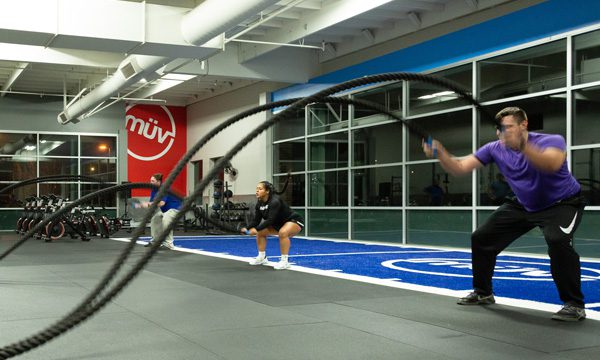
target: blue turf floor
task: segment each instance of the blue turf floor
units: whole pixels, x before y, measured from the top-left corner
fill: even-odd
[[[289,257],[291,263],[306,268],[361,276],[371,278],[451,290],[472,290],[471,264],[470,252],[450,249],[365,243],[299,238],[293,238]],[[501,254],[498,258],[494,276],[494,292],[496,296],[553,304],[562,304],[559,298],[550,273],[549,259],[543,256],[505,255]],[[243,236],[203,236],[201,237],[175,237],[175,245],[181,248],[200,250],[211,253],[251,258],[257,255],[255,237]],[[582,289],[589,308],[600,309],[600,262],[582,261]],[[278,239],[270,237],[267,246],[267,255],[270,261],[278,261],[280,253]]]

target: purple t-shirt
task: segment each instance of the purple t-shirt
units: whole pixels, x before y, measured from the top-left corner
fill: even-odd
[[[499,141],[494,141],[486,144],[479,149],[474,154],[483,165],[495,162],[509,184],[517,198],[527,211],[538,211],[549,207],[559,201],[575,195],[580,191],[580,185],[568,170],[567,161],[564,161],[561,167],[557,172],[551,173],[543,172],[534,167],[521,152],[506,147]],[[528,143],[532,144],[541,149],[552,147],[565,151],[566,145],[563,136],[528,132]]]

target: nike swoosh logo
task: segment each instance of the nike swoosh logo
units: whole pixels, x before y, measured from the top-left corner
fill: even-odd
[[[559,226],[560,230],[564,232],[566,234],[570,234],[573,229],[574,226],[577,218],[577,212],[576,212],[574,217],[572,221],[569,225],[568,227],[564,228],[561,226]]]

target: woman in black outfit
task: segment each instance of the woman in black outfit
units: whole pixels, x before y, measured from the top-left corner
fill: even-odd
[[[304,221],[300,215],[293,212],[290,208],[276,193],[273,189],[273,185],[267,181],[262,181],[257,184],[256,191],[257,203],[255,209],[255,216],[251,224],[241,229],[242,234],[256,235],[258,251],[258,256],[249,263],[252,265],[262,265],[268,262],[266,254],[267,235],[278,235],[280,244],[281,260],[273,267],[277,270],[280,270],[289,268],[288,256],[290,247],[290,238],[298,234],[304,226]]]

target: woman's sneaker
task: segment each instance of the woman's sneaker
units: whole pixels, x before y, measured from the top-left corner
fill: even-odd
[[[562,309],[555,313],[552,317],[553,320],[565,321],[569,321],[573,322],[583,320],[586,318],[585,308],[576,306],[569,304],[565,304]]]
[[[287,261],[280,261],[274,265],[274,269],[276,270],[280,270],[287,269],[290,267],[290,263]]]
[[[251,265],[263,265],[268,263],[267,257],[257,257],[248,263]]]
[[[458,299],[456,304],[465,305],[480,305],[495,304],[495,299],[493,294],[487,295],[481,295],[474,291],[464,297]]]

